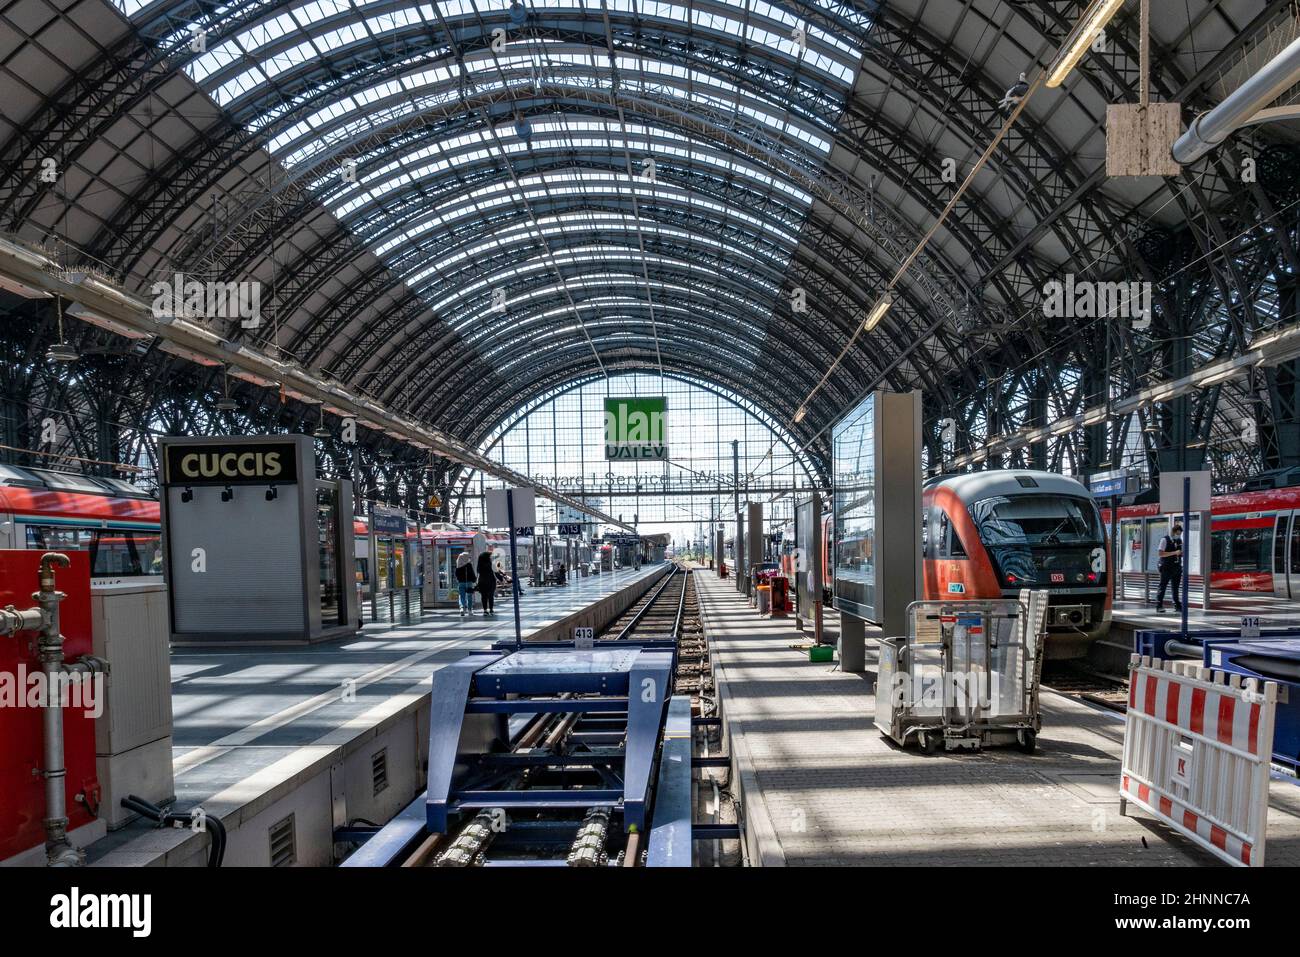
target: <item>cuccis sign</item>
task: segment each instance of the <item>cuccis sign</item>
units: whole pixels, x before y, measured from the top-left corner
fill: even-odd
[[[297,479],[296,446],[292,443],[168,445],[166,455],[166,482],[171,485],[296,483]]]

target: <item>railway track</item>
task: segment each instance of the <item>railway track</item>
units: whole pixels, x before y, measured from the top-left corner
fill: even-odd
[[[676,641],[677,654],[674,675],[674,694],[691,694],[693,716],[701,715],[702,699],[712,699],[712,674],[708,664],[707,646],[699,616],[698,599],[692,572],[680,565],[657,586],[602,632],[602,637],[623,640],[635,637],[639,640],[658,639]]]
[[[571,867],[640,866],[644,855],[643,834],[624,832],[618,808],[601,802],[582,808],[580,799],[564,810],[525,812],[486,808],[460,822],[450,834],[429,836],[402,866],[452,867],[539,864],[566,864]],[[534,715],[511,737],[510,752],[495,757],[502,776],[491,783],[498,790],[574,791],[605,788],[618,773],[620,756],[628,741],[626,712],[556,710]],[[676,649],[672,694],[691,694],[692,713],[697,715],[712,697],[711,675],[692,574],[684,566],[678,566],[597,637],[598,648],[618,643],[660,643]]]
[[[1101,706],[1120,713],[1126,712],[1129,692],[1127,680],[1123,677],[1104,674],[1067,662],[1054,662],[1045,666],[1041,681],[1044,689]]]

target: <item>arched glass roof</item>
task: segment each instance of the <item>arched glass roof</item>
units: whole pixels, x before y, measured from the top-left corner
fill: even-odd
[[[63,261],[107,273],[136,294],[179,272],[263,283],[265,326],[254,330],[214,317],[211,331],[361,388],[427,422],[467,437],[562,384],[642,368],[707,380],[754,403],[823,457],[832,420],[871,386],[924,389],[932,418],[960,418],[969,437],[1020,429],[1044,408],[1068,414],[1106,393],[1134,392],[1151,369],[1172,369],[1167,342],[1194,341],[1199,355],[1246,347],[1254,327],[1278,321],[1297,256],[1287,228],[1288,186],[1244,188],[1227,152],[1178,178],[1127,180],[1105,175],[1105,110],[1134,98],[1138,71],[1134,3],[1115,16],[1106,49],[1090,51],[1061,89],[1037,92],[940,228],[930,231],[963,177],[1008,118],[1002,97],[1021,74],[1042,71],[1073,27],[1085,3],[870,0],[427,0],[226,0],[116,0],[88,27],[51,2],[0,67],[14,123],[0,132],[0,230],[69,250]],[[1215,105],[1297,31],[1285,5],[1193,0],[1154,23],[1153,96],[1182,104],[1184,120]],[[1065,274],[1133,277],[1170,282],[1166,326],[1141,335],[1095,322],[1054,329],[1037,308],[1044,283]],[[1285,132],[1261,128],[1248,139],[1263,169],[1291,169]],[[905,262],[888,315],[865,334],[862,322]],[[53,157],[62,171],[52,186],[32,172]],[[1136,356],[1117,370],[1094,368],[1105,354]],[[1182,302],[1171,274],[1197,268]],[[807,389],[828,376],[805,410]]]

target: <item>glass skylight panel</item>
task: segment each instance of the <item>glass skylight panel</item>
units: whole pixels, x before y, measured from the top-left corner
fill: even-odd
[[[375,0],[290,0],[290,5],[265,4],[273,16],[232,36],[213,31],[218,44],[189,64],[186,71],[223,107],[245,98],[274,105],[254,116],[242,108],[249,129],[272,128],[307,103],[312,110],[267,142],[272,155],[288,169],[316,163],[299,182],[426,300],[439,295],[438,310],[482,287],[483,280],[442,297],[472,263],[525,257],[492,275],[492,282],[514,282],[560,268],[578,273],[561,286],[592,291],[634,290],[621,311],[637,324],[646,303],[643,264],[681,277],[681,285],[652,282],[648,291],[709,298],[712,324],[772,307],[715,287],[719,268],[743,268],[755,298],[780,294],[764,277],[788,263],[813,196],[798,186],[832,147],[833,102],[851,84],[861,53],[852,43],[767,0],[605,0],[615,14],[694,24],[698,35],[712,35],[728,57],[748,45],[775,53],[780,64],[796,60],[805,95],[784,103],[782,89],[741,90],[724,77],[647,57],[618,55],[611,64],[605,49],[534,37],[495,56],[483,51],[463,61],[472,91],[498,97],[540,81],[581,92],[610,91],[615,71],[622,91],[738,122],[732,130],[789,158],[806,172],[788,180],[779,167],[729,149],[701,134],[642,121],[621,125],[591,116],[535,117],[529,139],[518,138],[508,117],[496,128],[408,146],[404,155],[392,155],[376,135],[391,123],[457,103],[464,94],[460,66],[435,49],[386,63],[382,80],[343,96],[331,95],[332,77],[286,83],[286,73],[348,47],[364,50],[418,24],[436,35],[480,29],[482,15],[501,16],[504,0],[445,0],[378,11]],[[549,150],[604,154],[620,168],[626,151],[637,165],[646,156],[689,160],[694,172],[742,186],[755,196],[721,203],[680,184],[661,166],[658,183],[602,170],[576,167],[521,177],[518,188],[498,172],[495,182],[477,181],[468,189],[454,185],[457,167],[501,168],[509,156]],[[695,235],[655,219],[655,209],[668,206],[732,224],[745,234],[740,241],[728,235]],[[347,152],[367,169],[360,183],[347,183],[327,155],[365,137],[367,153]],[[600,13],[593,0],[536,0],[527,4],[533,12],[584,10],[587,18]],[[549,203],[581,196],[603,206],[626,206],[629,213],[553,211]],[[825,2],[834,19],[856,22],[868,15]],[[527,298],[549,310],[556,286]],[[800,51],[791,34],[796,27],[806,31],[807,49]],[[125,11],[141,10],[144,0],[114,0]],[[537,255],[542,238],[556,248],[553,256]],[[639,219],[629,212],[634,197],[643,210]],[[483,315],[472,307],[463,324]],[[641,253],[641,238],[655,243]]]

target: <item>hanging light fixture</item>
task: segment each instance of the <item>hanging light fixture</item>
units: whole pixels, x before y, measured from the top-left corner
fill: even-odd
[[[1093,0],[1061,48],[1048,70],[1045,85],[1050,88],[1059,87],[1087,51],[1098,36],[1123,4],[1125,0]]]
[[[61,297],[56,296],[57,320],[57,331],[58,341],[50,345],[45,356],[47,361],[60,364],[70,364],[76,362],[80,357],[78,352],[71,344],[67,342],[64,335],[62,301]]]
[[[238,410],[238,403],[229,395],[229,384],[227,370],[223,367],[223,396],[214,404],[217,410],[223,412],[233,412]]]

